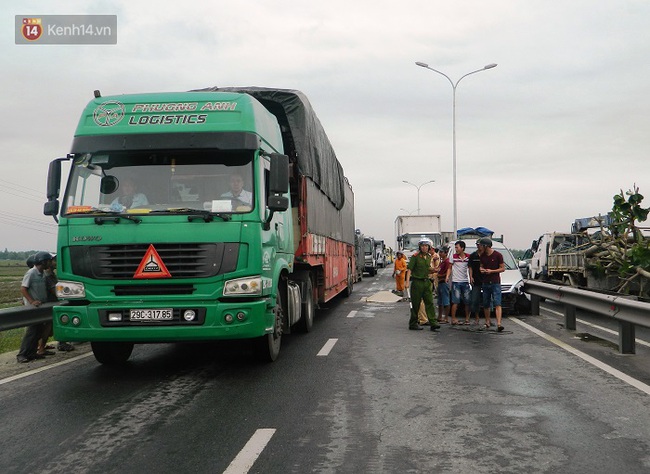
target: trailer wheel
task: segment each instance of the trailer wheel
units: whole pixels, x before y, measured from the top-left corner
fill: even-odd
[[[354,276],[351,261],[349,261],[348,264],[347,285],[347,286],[344,292],[344,296],[347,297],[351,296],[351,295],[353,291],[354,280]]]
[[[302,316],[300,320],[297,324],[300,332],[307,333],[311,331],[313,324],[315,308],[311,278],[308,278],[305,282],[305,294],[302,303]]]
[[[281,301],[282,295],[282,291],[279,287],[276,301],[276,305],[273,311],[275,319],[274,329],[272,333],[253,339],[253,346],[257,359],[263,362],[272,362],[276,360],[280,351],[282,333],[283,317],[283,307]]]
[[[91,347],[94,355],[97,361],[106,365],[117,365],[124,364],[129,358],[132,353],[134,345],[133,343],[121,342],[91,342]]]

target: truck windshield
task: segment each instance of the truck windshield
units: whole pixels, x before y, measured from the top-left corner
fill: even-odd
[[[431,240],[434,246],[440,246],[441,238],[440,234],[434,233],[429,234],[407,234],[403,236],[402,244],[404,250],[417,250],[419,246],[419,241],[425,238],[427,238]]]
[[[107,152],[77,155],[74,160],[61,212],[65,215],[99,212],[136,213],[160,212],[164,213],[202,211],[225,213],[246,213],[254,209],[253,168],[253,152],[227,152],[212,150],[193,151],[143,152]]]

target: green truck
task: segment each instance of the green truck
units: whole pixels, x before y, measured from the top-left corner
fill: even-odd
[[[102,97],[98,90],[80,118],[69,155],[50,162],[44,213],[58,220],[58,296],[62,304],[54,308],[54,334],[58,341],[90,341],[96,359],[102,364],[126,363],[135,344],[148,343],[249,339],[258,357],[271,362],[278,357],[282,336],[294,330],[310,331],[316,307],[341,293],[349,295],[356,280],[354,238],[354,194],[333,149],[307,98],[300,91],[254,87],[211,88],[185,92],[136,94]],[[59,193],[64,169],[69,174],[63,195]]]

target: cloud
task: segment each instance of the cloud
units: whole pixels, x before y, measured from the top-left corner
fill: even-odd
[[[546,230],[568,230],[573,219],[609,210],[612,196],[636,182],[643,192],[650,184],[647,162],[650,95],[647,81],[650,44],[645,40],[650,7],[645,1],[564,2],[464,1],[331,1],[314,4],[293,0],[248,0],[237,2],[187,2],[181,7],[174,1],[102,2],[61,1],[44,9],[41,1],[0,6],[4,19],[28,12],[118,14],[118,44],[113,46],[14,46],[13,31],[4,31],[0,52],[8,65],[2,76],[4,126],[0,130],[0,140],[9,159],[5,161],[5,178],[43,190],[49,160],[67,153],[81,111],[97,88],[105,95],[136,92],[185,90],[214,85],[257,85],[301,89],[308,95],[330,138],[355,192],[358,225],[364,232],[394,243],[393,223],[401,208],[417,210],[416,190],[400,181],[437,181],[421,189],[421,212],[440,214],[446,231],[452,227],[452,87],[443,76],[415,66],[414,61],[423,61],[454,79],[494,61],[499,67],[467,77],[458,84],[456,110],[459,227],[484,225],[506,236],[506,243],[521,249]],[[3,245],[12,249],[51,247],[49,237],[26,235],[22,230],[3,223]],[[41,211],[11,196],[4,196],[7,208],[33,216]]]

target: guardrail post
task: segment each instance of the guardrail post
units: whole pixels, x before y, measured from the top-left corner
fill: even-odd
[[[539,316],[540,314],[540,303],[541,299],[538,295],[531,294],[531,315],[535,316]]]
[[[619,352],[623,354],[635,354],[635,325],[631,323],[619,320]]]
[[[565,328],[571,330],[576,330],[576,307],[568,304],[564,304],[564,306]]]

